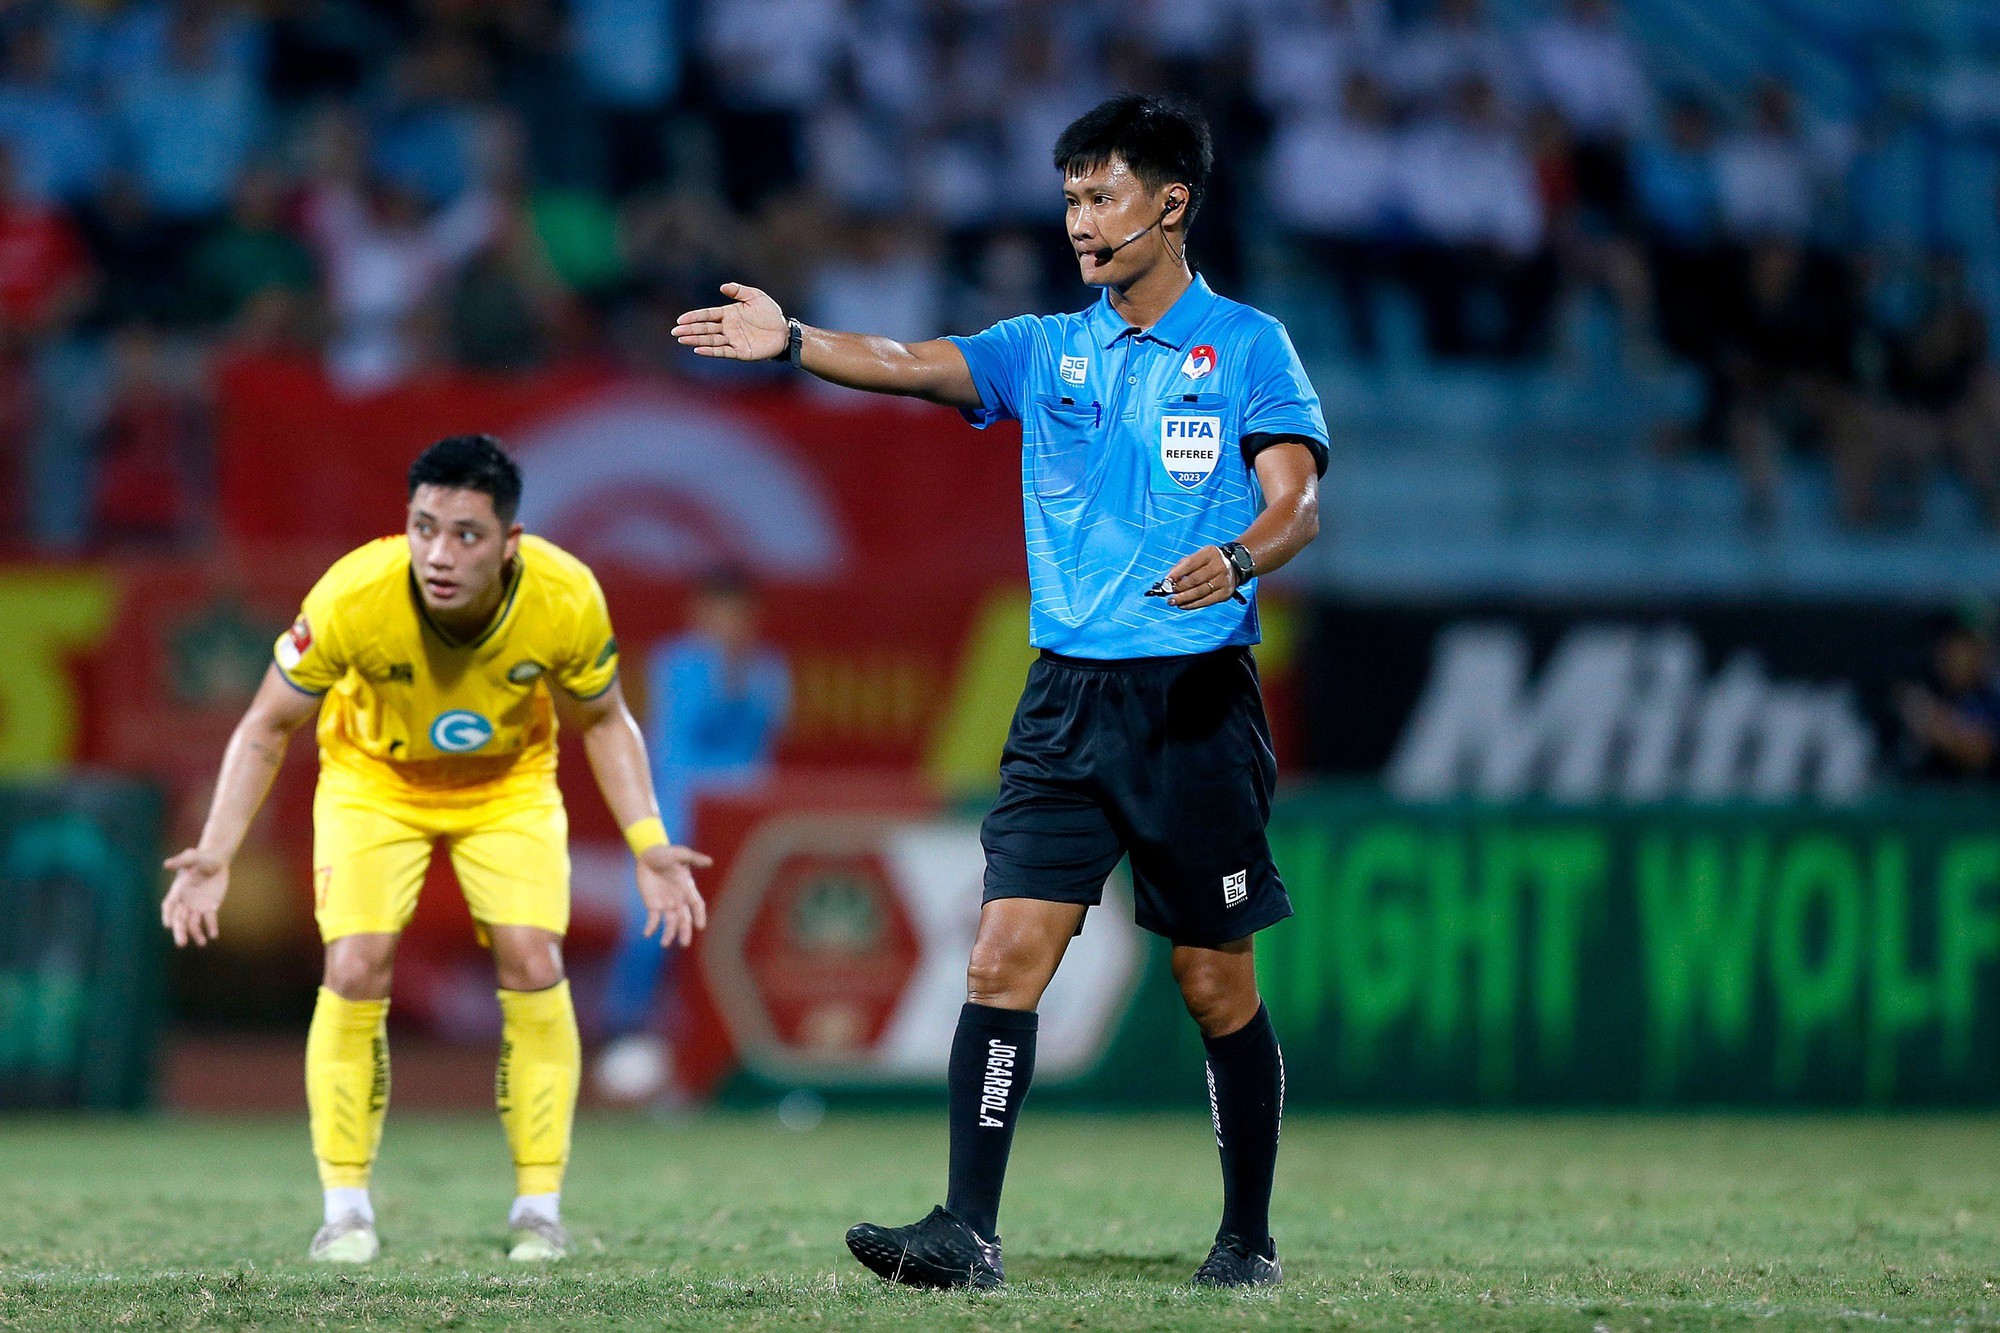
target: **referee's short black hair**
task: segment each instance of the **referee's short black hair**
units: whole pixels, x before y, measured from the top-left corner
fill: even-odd
[[[501,524],[511,526],[517,513],[522,492],[522,477],[518,465],[509,457],[495,437],[486,433],[444,437],[424,450],[412,463],[407,473],[408,497],[412,498],[419,487],[429,485],[487,493]]]
[[[1055,167],[1067,178],[1096,171],[1115,158],[1123,161],[1149,191],[1177,182],[1187,184],[1191,196],[1181,222],[1190,223],[1203,199],[1214,159],[1211,137],[1205,118],[1196,110],[1156,96],[1128,93],[1107,99],[1069,125],[1058,138],[1053,153]]]

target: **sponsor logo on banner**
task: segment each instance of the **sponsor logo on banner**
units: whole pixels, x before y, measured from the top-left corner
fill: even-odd
[[[1204,379],[1215,370],[1217,362],[1215,350],[1211,345],[1204,344],[1193,347],[1185,358],[1181,373],[1188,378],[1196,380]]]
[[[1074,385],[1080,385],[1084,383],[1087,375],[1088,365],[1086,357],[1063,355],[1060,364],[1060,374],[1062,379]]]
[[[1531,671],[1531,644],[1522,627],[1506,623],[1463,622],[1446,625],[1436,636],[1429,676],[1386,768],[1387,783],[1398,796],[1429,801],[1469,794],[1493,800],[1539,796],[1568,801],[1750,798],[1772,802],[1803,797],[1846,803],[1862,796],[1875,775],[1876,738],[1849,685],[1774,678],[1755,651],[1739,648],[1711,673],[1695,633],[1680,624],[1578,623],[1563,633],[1538,674]]]
[[[467,753],[477,750],[486,744],[494,734],[493,724],[481,714],[467,710],[451,710],[437,716],[429,730],[430,741],[437,750],[447,753]]]
[[[760,576],[833,575],[843,568],[850,552],[831,496],[779,437],[767,434],[749,414],[718,409],[695,400],[635,390],[611,391],[517,432],[517,456],[527,481],[519,521],[589,562],[623,566],[659,576],[685,576],[722,563],[741,563]]]
[[[276,658],[280,666],[288,671],[296,669],[311,646],[313,641],[310,625],[307,617],[301,614],[277,643]]]
[[[1191,489],[1199,486],[1212,474],[1220,459],[1222,447],[1222,417],[1170,412],[1163,414],[1161,422],[1160,453],[1164,468],[1177,483]]]
[[[977,822],[924,820],[873,815],[776,815],[760,826],[738,854],[716,904],[700,960],[736,1045],[749,1068],[771,1079],[853,1083],[941,1082],[964,997],[964,969],[977,930],[984,863]],[[1105,908],[1073,943],[1047,994],[1037,1041],[1037,1080],[1058,1082],[1090,1072],[1106,1048],[1136,986],[1142,949],[1122,877],[1106,885]]]

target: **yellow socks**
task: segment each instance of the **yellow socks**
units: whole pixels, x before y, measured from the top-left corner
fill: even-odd
[[[540,991],[497,991],[504,1021],[495,1098],[515,1162],[519,1195],[552,1195],[559,1192],[568,1155],[582,1063],[580,1041],[567,980]]]
[[[389,1058],[386,1031],[387,999],[351,1001],[321,987],[306,1042],[306,1079],[312,1145],[324,1189],[366,1189],[381,1139],[389,1091]]]
[[[517,1172],[519,1195],[558,1194],[567,1160],[581,1069],[581,1048],[567,980],[549,989],[530,992],[498,990],[504,1025],[495,1094]],[[321,987],[307,1040],[306,1077],[312,1144],[324,1189],[366,1190],[381,1138],[389,1093],[389,1060],[386,1033],[387,1000],[351,1001]]]

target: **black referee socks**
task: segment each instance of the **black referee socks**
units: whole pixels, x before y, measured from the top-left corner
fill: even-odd
[[[997,1237],[997,1214],[1018,1110],[1030,1086],[1034,1062],[1038,1014],[967,1003],[962,1008],[949,1061],[949,1174],[946,1208],[989,1242]]]
[[[1204,1038],[1211,1109],[1220,1153],[1224,1190],[1223,1215],[1219,1231],[1270,1254],[1269,1210],[1282,1117],[1284,1074],[1281,1052],[1267,1009],[1262,1005],[1246,1026],[1221,1038]]]

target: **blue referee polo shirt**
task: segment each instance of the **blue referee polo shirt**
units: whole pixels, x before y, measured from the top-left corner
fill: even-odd
[[[1200,276],[1151,330],[1133,329],[1112,307],[1108,293],[1084,313],[1013,317],[971,337],[952,337],[965,356],[982,404],[966,418],[980,428],[1011,418],[1023,425],[1023,492],[1034,646],[1092,660],[1181,655],[1259,642],[1255,579],[1242,589],[1246,599],[1186,612],[1143,594],[1190,552],[1239,538],[1264,506],[1251,461],[1258,450],[1284,436],[1307,441],[1324,473],[1328,436],[1319,401],[1280,322],[1265,313],[1215,294]]]

